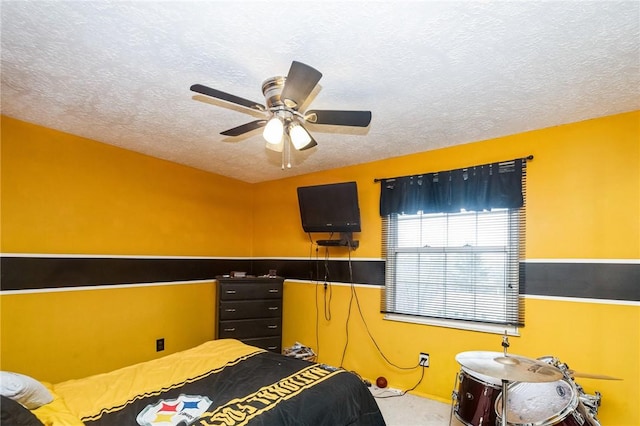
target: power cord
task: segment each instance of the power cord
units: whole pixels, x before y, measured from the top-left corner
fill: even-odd
[[[318,255],[318,247],[317,245],[315,250],[316,254],[316,260],[315,264],[316,270],[315,279],[312,270],[309,270],[312,282],[315,281],[315,303],[316,311],[315,326],[316,348],[316,356],[319,357],[320,353],[319,328],[319,317],[318,290],[317,288],[319,284]],[[313,248],[314,244],[310,233],[308,233],[309,238],[310,242],[309,257],[310,264],[313,259]]]
[[[328,267],[329,259],[329,248],[325,246],[325,251],[324,266],[325,270],[324,281],[324,313],[326,321],[330,321],[332,317],[331,312],[332,288],[331,284],[329,280],[329,265]],[[328,303],[327,302],[327,289],[329,290]]]
[[[353,284],[351,284],[352,289],[349,304],[346,322],[345,323],[346,338],[345,342],[340,363],[340,367],[343,368],[343,365],[349,341],[349,323],[351,314],[352,306],[353,298],[354,300],[353,293]]]
[[[355,299],[359,314],[368,335],[378,352],[389,365],[401,370],[413,370],[421,366],[419,363],[417,365],[409,367],[402,367],[394,363],[385,355],[372,334],[369,328],[363,313],[357,293],[353,278],[352,264],[351,257],[351,253],[349,253],[349,269],[351,292],[351,297],[349,305],[349,314],[347,318],[347,323],[349,320],[352,301]],[[343,355],[343,360],[346,352],[346,343]],[[348,339],[348,331],[347,333],[347,341]]]
[[[329,250],[327,246],[325,249],[324,270],[325,273],[323,283],[324,287],[323,298],[323,313],[326,321],[331,321],[332,316],[331,312],[332,292],[332,287],[329,278],[329,270],[328,266],[329,256]],[[320,277],[319,264],[319,246],[315,245],[315,256],[316,278],[317,279],[313,280],[313,273],[311,281],[315,281],[315,294],[316,320],[315,328],[316,340],[316,356],[319,357],[320,351],[319,326],[319,314],[318,287],[321,282],[319,278]],[[313,249],[314,243],[309,232],[310,246],[309,258],[313,259]],[[327,296],[327,289],[328,291],[328,299]]]
[[[384,391],[377,395],[373,394],[374,398],[381,398],[379,399],[390,398],[399,397],[403,396],[409,392],[415,390],[422,382],[424,378],[425,368],[427,367],[422,366],[422,369],[421,376],[418,382],[412,387],[398,394],[384,395],[383,394],[384,392],[388,392],[389,391]]]
[[[386,363],[400,370],[414,370],[422,365],[419,364],[409,367],[402,367],[392,362],[384,353],[371,332],[364,316],[358,296],[353,278],[353,271],[351,253],[351,244],[348,240],[348,264],[350,288],[350,297],[346,322],[345,327],[346,339],[342,354],[339,368],[345,369],[343,367],[349,342],[349,325],[353,303],[355,299],[358,312],[368,335],[381,357],[385,360]],[[325,273],[324,280],[325,300],[325,319],[330,322],[331,316],[330,309],[331,297],[332,293],[331,289],[328,264],[329,258],[329,248],[325,247],[325,259],[324,263]],[[421,376],[418,382],[411,388],[404,391],[399,394],[384,396],[375,396],[378,398],[386,398],[402,396],[411,391],[415,390],[422,382],[424,378],[424,366],[422,366]],[[319,338],[318,315],[319,309],[317,299],[317,289],[316,291],[316,342],[319,354]],[[330,291],[329,306],[328,316],[327,314],[327,301],[326,297],[327,285]],[[316,246],[316,266],[318,263],[318,249]],[[319,283],[319,279],[316,285],[316,290]]]

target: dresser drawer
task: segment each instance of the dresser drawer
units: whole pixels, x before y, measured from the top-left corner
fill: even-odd
[[[221,282],[219,289],[220,293],[219,296],[221,300],[236,300],[259,299],[281,299],[283,286],[281,281],[274,281],[270,282]]]
[[[264,299],[262,300],[234,301],[221,301],[219,308],[219,319],[222,320],[244,319],[261,318],[268,318],[281,317],[282,305],[282,299]]]
[[[247,344],[253,346],[271,351],[280,354],[282,352],[281,343],[281,339],[278,335],[278,337],[254,338],[241,339],[242,342]]]
[[[220,321],[219,323],[218,338],[232,338],[242,340],[242,339],[251,338],[276,336],[280,339],[281,333],[281,318],[272,318],[270,319],[258,319],[238,320]]]

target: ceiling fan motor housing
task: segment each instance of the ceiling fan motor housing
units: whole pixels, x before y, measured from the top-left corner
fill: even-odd
[[[262,91],[265,97],[266,105],[268,109],[284,107],[285,105],[281,98],[281,94],[287,77],[280,76],[276,76],[268,79],[263,82],[262,87]]]

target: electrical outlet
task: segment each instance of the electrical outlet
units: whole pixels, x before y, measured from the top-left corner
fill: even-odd
[[[421,352],[419,356],[419,365],[425,367],[429,367],[430,358],[428,353]]]
[[[156,351],[159,352],[164,350],[164,338],[161,338],[156,340]]]

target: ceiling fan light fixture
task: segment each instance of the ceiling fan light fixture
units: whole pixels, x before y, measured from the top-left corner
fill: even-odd
[[[297,123],[291,123],[288,128],[288,133],[292,143],[296,150],[300,150],[308,145],[311,141],[311,137],[304,127]]]
[[[281,138],[279,142],[275,144],[273,144],[267,141],[265,145],[266,148],[273,151],[278,152],[283,152],[284,144],[284,138]]]
[[[283,123],[278,116],[273,116],[267,123],[264,129],[263,134],[264,139],[270,144],[277,145],[282,143],[284,127]]]

